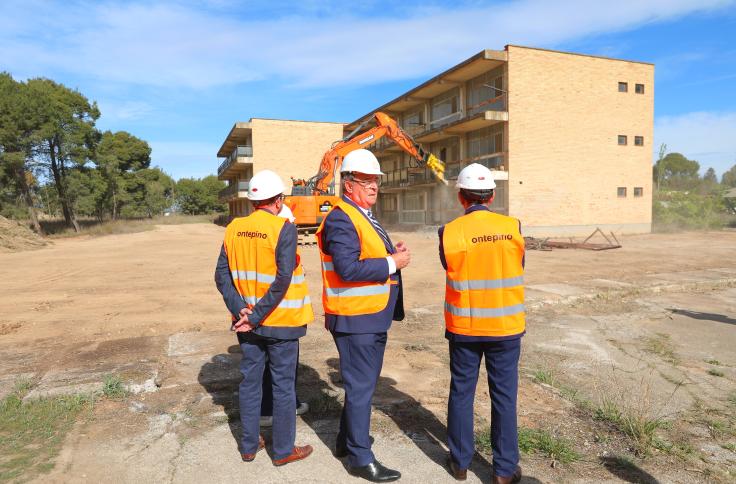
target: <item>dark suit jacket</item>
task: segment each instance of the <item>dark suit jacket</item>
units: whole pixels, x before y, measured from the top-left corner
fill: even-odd
[[[360,241],[356,230],[348,215],[338,209],[330,212],[325,220],[322,235],[322,240],[324,251],[332,256],[335,271],[345,281],[361,281],[384,282],[389,276],[388,263],[385,258],[376,258],[360,260]],[[392,286],[388,304],[381,312],[367,315],[345,316],[326,314],[326,327],[331,331],[345,333],[379,333],[387,331],[390,327],[392,320],[402,321],[404,317],[402,282],[400,271],[390,277],[398,284]],[[347,197],[343,197],[344,201],[356,207],[370,224],[370,221],[356,204]],[[395,253],[396,250],[390,240],[385,245],[389,254]]]

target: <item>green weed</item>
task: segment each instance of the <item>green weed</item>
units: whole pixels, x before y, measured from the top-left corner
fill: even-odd
[[[541,429],[533,429],[522,427],[519,430],[519,447],[522,452],[528,453],[535,452],[563,463],[568,463],[576,461],[581,458],[580,454],[574,451],[570,442],[566,439],[555,436],[549,432]]]
[[[540,383],[547,384],[554,387],[555,381],[554,375],[551,370],[538,368],[533,373],[533,379],[536,383]]]
[[[119,399],[125,397],[128,393],[120,376],[111,374],[109,374],[104,376],[103,383],[102,392],[106,397],[114,399]]]
[[[68,395],[49,398],[44,398],[23,402],[22,396],[30,387],[25,382],[16,386],[16,391],[0,402],[0,467],[0,481],[8,481],[20,478],[29,479],[38,474],[50,471],[53,467],[53,459],[60,449],[64,438],[82,411],[91,409],[94,403],[94,398],[87,395]]]

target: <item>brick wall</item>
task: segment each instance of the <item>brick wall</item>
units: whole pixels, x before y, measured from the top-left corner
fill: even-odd
[[[291,177],[307,179],[317,173],[322,157],[334,142],[343,136],[343,124],[261,119],[255,118],[251,120],[252,125],[253,149],[253,170],[254,174],[263,169],[270,169],[280,175],[287,187],[287,194],[291,189]]]
[[[508,46],[509,127],[508,132],[509,170],[509,214],[521,219],[525,227],[532,228],[528,233],[544,234],[546,228],[556,227],[550,233],[583,233],[598,225],[623,232],[649,232],[651,227],[654,69],[652,65]],[[628,144],[622,147],[617,144],[618,134],[628,135]],[[628,82],[628,93],[618,92],[618,81]],[[617,197],[617,187],[627,187],[627,198]],[[645,94],[635,94],[636,83],[645,84]],[[634,136],[644,136],[644,146],[634,146]],[[643,196],[635,199],[633,187],[643,187]]]

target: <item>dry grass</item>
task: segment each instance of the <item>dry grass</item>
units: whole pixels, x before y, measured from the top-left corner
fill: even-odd
[[[94,219],[86,219],[78,220],[82,230],[78,233],[66,226],[63,220],[42,221],[42,226],[50,238],[60,238],[73,237],[81,235],[92,236],[133,233],[153,230],[156,225],[175,225],[195,223],[213,223],[218,214],[211,215],[174,215],[166,217],[162,216],[139,219],[121,219],[113,221],[101,221]]]
[[[679,364],[679,359],[675,353],[674,348],[669,335],[662,333],[658,333],[653,337],[646,338],[645,343],[645,350],[651,353],[659,356],[665,361],[675,365]]]

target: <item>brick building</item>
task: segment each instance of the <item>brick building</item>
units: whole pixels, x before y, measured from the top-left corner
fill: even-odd
[[[291,178],[308,178],[316,173],[323,155],[332,143],[343,136],[343,123],[314,122],[253,118],[246,122],[237,122],[230,131],[216,155],[224,159],[218,167],[218,178],[228,182],[228,186],[220,192],[220,201],[228,201],[230,217],[247,215],[251,210],[251,205],[247,198],[248,182],[255,172],[265,169],[273,170],[280,175],[287,187],[287,195],[291,189]]]
[[[393,116],[422,145],[446,162],[446,177],[453,181],[462,167],[476,161],[494,170],[497,187],[493,210],[519,218],[527,235],[588,235],[595,227],[629,234],[651,231],[654,76],[653,64],[510,45],[501,51],[484,50],[348,124],[277,120],[256,118],[234,125],[216,156],[223,158],[217,177],[230,183],[219,195],[229,203],[231,216],[247,215],[251,206],[245,197],[247,182],[256,170],[272,168],[290,185],[290,177],[307,178],[313,175],[328,147],[378,110]],[[376,212],[385,223],[436,225],[448,222],[460,213],[452,182],[448,188],[435,181],[427,169],[414,166],[413,160],[385,137],[372,147],[379,158],[385,175]]]
[[[492,209],[521,219],[526,235],[588,235],[595,227],[629,233],[651,231],[654,68],[652,64],[509,45],[503,51],[485,50],[403,94],[346,126],[347,132],[378,110],[390,115],[421,144],[447,163],[447,177],[454,180],[462,167],[475,161],[495,171],[497,193]],[[382,140],[373,147],[385,173],[377,214],[387,223],[440,225],[457,216],[460,211],[452,184],[447,189],[433,179],[427,169],[415,167],[407,155],[390,142]]]

